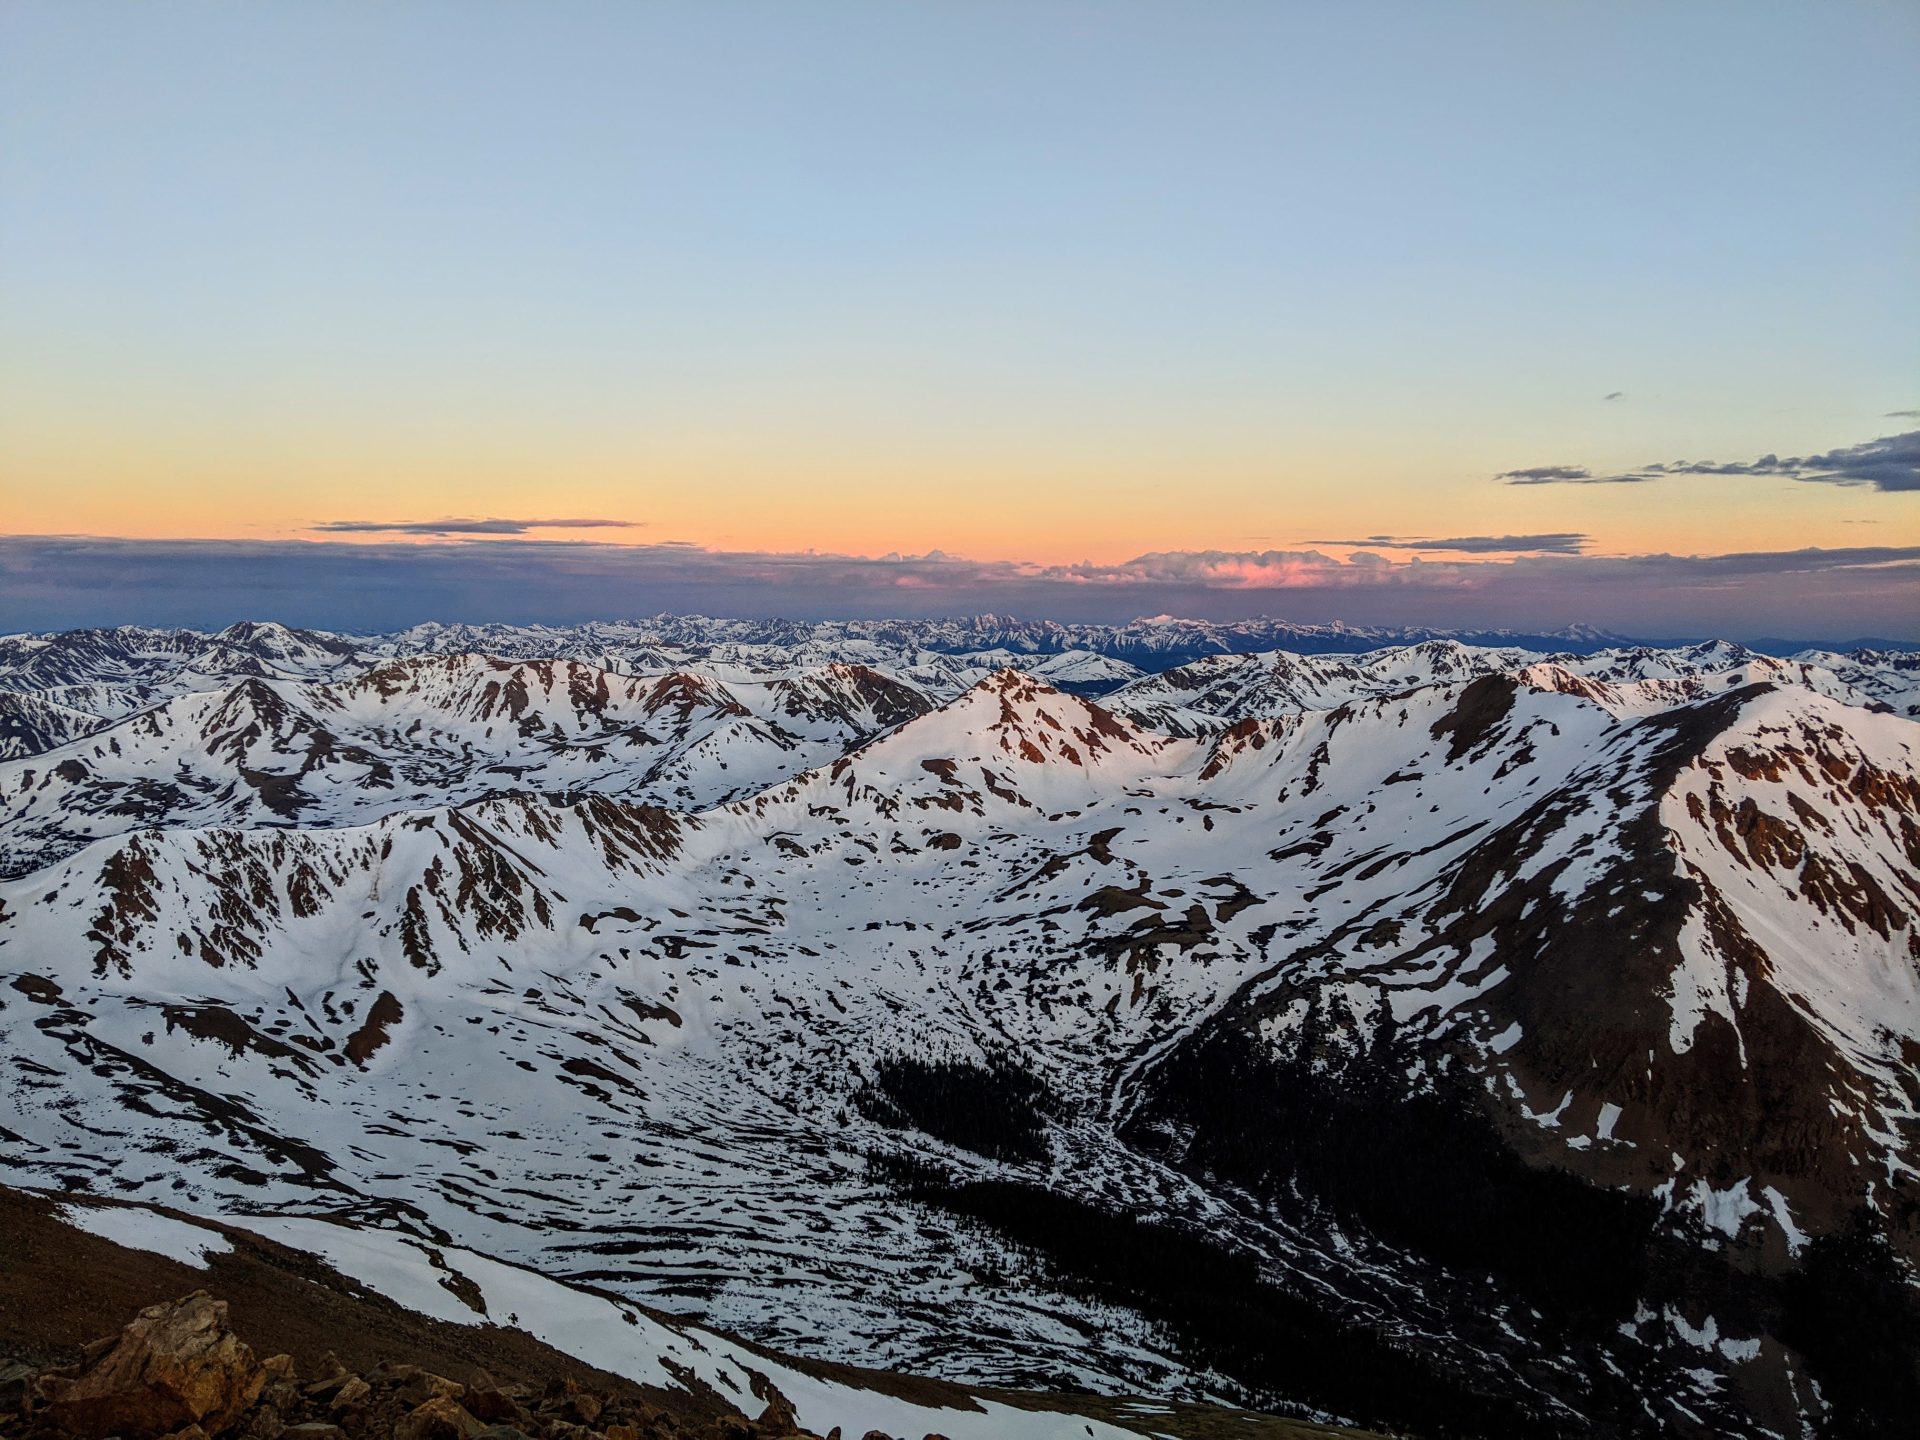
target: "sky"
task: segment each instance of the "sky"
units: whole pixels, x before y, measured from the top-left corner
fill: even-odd
[[[119,3],[0,4],[0,629],[268,618],[344,626],[693,610],[746,615],[1024,613],[1121,620],[1162,611],[1412,624],[1595,624],[1647,634],[1920,635],[1920,5],[1893,3],[992,3]]]

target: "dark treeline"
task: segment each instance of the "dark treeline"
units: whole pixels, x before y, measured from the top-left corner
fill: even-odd
[[[1602,1338],[1644,1302],[1705,1310],[1744,1333],[1769,1332],[1800,1352],[1832,1408],[1821,1433],[1838,1437],[1908,1434],[1920,1407],[1920,1297],[1883,1236],[1886,1221],[1863,1210],[1851,1232],[1814,1241],[1793,1272],[1772,1276],[1735,1265],[1726,1254],[1661,1227],[1659,1203],[1650,1197],[1598,1187],[1564,1170],[1527,1164],[1506,1144],[1466,1083],[1440,1077],[1428,1091],[1412,1091],[1387,1034],[1316,1072],[1312,1037],[1290,1054],[1277,1054],[1235,1026],[1218,1028],[1177,1051],[1153,1078],[1126,1138],[1186,1170],[1225,1180],[1304,1221],[1325,1213],[1456,1274],[1488,1274],[1540,1312],[1567,1347]]]
[[[1429,1093],[1412,1093],[1405,1072],[1374,1054],[1350,1058],[1333,1073],[1315,1073],[1306,1044],[1293,1056],[1277,1056],[1237,1027],[1223,1027],[1179,1051],[1157,1072],[1126,1139],[1164,1154],[1183,1169],[1213,1174],[1289,1207],[1302,1196],[1394,1245],[1459,1271],[1494,1275],[1551,1317],[1577,1328],[1614,1325],[1631,1315],[1647,1281],[1647,1251],[1661,1212],[1651,1197],[1598,1188],[1567,1172],[1529,1166],[1512,1151],[1466,1095],[1444,1081]]]
[[[945,1209],[1030,1253],[1047,1282],[1081,1298],[1127,1307],[1168,1328],[1193,1362],[1240,1382],[1248,1403],[1306,1405],[1405,1433],[1436,1437],[1557,1436],[1576,1433],[1515,1398],[1476,1389],[1462,1372],[1364,1327],[1348,1324],[1265,1279],[1253,1257],[1170,1224],[1117,1213],[1023,1180],[960,1180],[936,1166],[895,1156],[872,1156],[869,1164],[908,1198]]]
[[[1054,1104],[1043,1083],[1004,1054],[990,1051],[981,1062],[954,1059],[928,1060],[906,1055],[889,1056],[876,1063],[873,1083],[854,1091],[854,1103],[867,1118],[893,1128],[913,1127],[944,1142],[989,1158],[1013,1162],[1047,1160],[1049,1153],[1046,1118]]]
[[[1278,1056],[1235,1027],[1221,1027],[1174,1053],[1157,1072],[1125,1138],[1186,1170],[1228,1183],[1298,1221],[1335,1220],[1427,1265],[1435,1303],[1486,1304],[1485,1279],[1534,1309],[1569,1354],[1609,1339],[1640,1303],[1692,1302],[1748,1333],[1770,1332],[1801,1353],[1832,1409],[1821,1433],[1834,1437],[1904,1435],[1920,1406],[1920,1302],[1871,1215],[1846,1234],[1818,1240],[1786,1277],[1755,1274],[1661,1227],[1654,1199],[1594,1186],[1567,1172],[1524,1164],[1464,1088],[1445,1081],[1413,1094],[1386,1037],[1328,1070],[1310,1062],[1315,1046]],[[869,1164],[907,1198],[945,1209],[1023,1251],[1051,1286],[1138,1312],[1176,1335],[1188,1359],[1241,1383],[1250,1403],[1306,1405],[1405,1433],[1438,1437],[1630,1434],[1645,1419],[1629,1386],[1593,1365],[1586,1393],[1562,1397],[1581,1413],[1535,1403],[1433,1347],[1364,1327],[1270,1281],[1254,1256],[1166,1218],[1119,1214],[1025,1178],[968,1179],[922,1160],[874,1154]],[[1045,1162],[1054,1101],[1043,1084],[1003,1052],[974,1061],[889,1057],[853,1098],[868,1117],[1004,1162]]]

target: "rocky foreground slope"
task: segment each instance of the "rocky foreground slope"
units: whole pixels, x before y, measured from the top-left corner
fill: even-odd
[[[1074,1436],[1127,1440],[1141,1432],[1277,1440],[1367,1440],[1359,1433],[1204,1406],[976,1391],[936,1381],[782,1359],[603,1295],[564,1286],[468,1254],[328,1222],[232,1225],[147,1208],[83,1203],[0,1189],[0,1435],[66,1440],[217,1440],[784,1440]]]
[[[1189,656],[1086,697],[982,653],[932,649],[898,633],[666,642],[583,632],[552,657],[452,654],[260,628],[195,641],[99,632],[16,642],[11,686],[49,704],[94,700],[99,727],[0,763],[0,1026],[11,1084],[0,1104],[0,1169],[17,1182],[289,1227],[323,1215],[385,1240],[490,1256],[718,1324],[791,1352],[1010,1386],[1215,1397],[1427,1434],[1894,1434],[1920,1393],[1920,748],[1910,670],[1889,656],[1766,658],[1727,645],[1554,654],[1441,641],[1358,655]]]

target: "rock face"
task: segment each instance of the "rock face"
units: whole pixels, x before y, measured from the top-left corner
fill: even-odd
[[[197,1425],[209,1436],[221,1435],[257,1399],[268,1377],[262,1364],[228,1326],[227,1305],[200,1290],[180,1300],[147,1308],[130,1324],[107,1353],[59,1393],[48,1407],[48,1420],[75,1437],[154,1437]]]

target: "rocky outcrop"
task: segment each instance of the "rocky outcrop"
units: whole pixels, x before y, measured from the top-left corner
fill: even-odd
[[[147,1308],[112,1342],[98,1342],[103,1353],[76,1378],[52,1377],[45,1417],[55,1429],[83,1440],[119,1436],[134,1439],[164,1435],[196,1425],[206,1436],[221,1436],[256,1401],[267,1381],[268,1371],[228,1326],[227,1306],[201,1290],[180,1300]]]
[[[199,1290],[178,1300],[147,1307],[118,1335],[84,1346],[80,1365],[40,1369],[16,1363],[0,1365],[0,1440],[390,1440],[820,1440],[799,1425],[790,1401],[766,1384],[757,1417],[716,1404],[714,1413],[692,1416],[661,1410],[632,1395],[592,1389],[569,1377],[553,1377],[543,1386],[494,1382],[484,1373],[470,1386],[404,1361],[385,1361],[357,1375],[328,1353],[312,1376],[301,1377],[287,1354],[260,1360],[229,1326],[227,1303]]]

